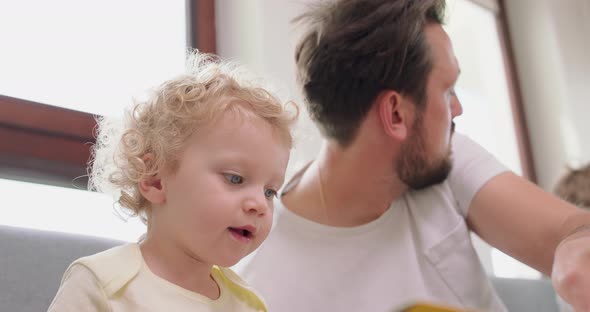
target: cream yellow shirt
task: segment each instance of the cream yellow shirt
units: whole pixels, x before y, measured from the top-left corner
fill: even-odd
[[[152,273],[144,262],[138,244],[129,244],[113,248],[97,254],[76,260],[65,272],[61,285],[48,311],[176,311],[266,311],[265,305],[252,289],[245,284],[237,275],[227,268],[213,267],[212,276],[220,287],[220,297],[215,300],[183,288],[165,280]]]

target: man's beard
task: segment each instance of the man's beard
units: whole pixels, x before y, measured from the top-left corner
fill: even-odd
[[[412,189],[419,190],[443,182],[448,176],[452,168],[451,151],[450,144],[446,154],[435,159],[429,160],[429,156],[432,158],[433,156],[427,154],[422,115],[415,120],[411,135],[401,148],[401,154],[397,162],[397,172],[402,182]],[[451,129],[451,136],[454,131],[455,126],[453,122]]]

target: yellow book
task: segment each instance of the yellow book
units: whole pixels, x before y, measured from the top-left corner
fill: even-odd
[[[396,309],[391,312],[467,312],[469,311],[461,308],[426,302],[417,302],[412,304],[407,305],[400,309]]]

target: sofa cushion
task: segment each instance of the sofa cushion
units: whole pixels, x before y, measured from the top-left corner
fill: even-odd
[[[29,229],[0,225],[0,305],[3,311],[28,312],[46,311],[49,306],[59,287],[63,273],[71,262],[78,258],[96,253],[124,243],[126,242],[120,241],[81,235],[63,233]]]

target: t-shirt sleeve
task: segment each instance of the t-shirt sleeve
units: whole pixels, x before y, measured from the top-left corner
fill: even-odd
[[[449,176],[448,182],[452,191],[457,204],[458,211],[462,216],[466,218],[472,200],[480,189],[490,180],[501,173],[509,170],[502,164],[490,153],[478,144],[466,136],[456,132],[453,137],[452,146],[453,167]]]
[[[73,264],[66,272],[56,295],[47,312],[78,311],[110,311],[107,299],[95,275],[86,267],[80,264]]]

